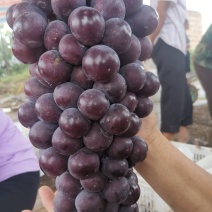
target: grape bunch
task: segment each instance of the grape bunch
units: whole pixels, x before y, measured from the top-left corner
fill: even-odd
[[[152,7],[143,4],[141,0],[23,0],[22,2],[12,5],[8,10],[6,16],[7,22],[13,31],[13,39],[12,50],[15,57],[22,62],[29,65],[30,78],[25,82],[24,91],[28,100],[19,107],[18,117],[21,124],[30,129],[29,138],[32,144],[40,150],[39,163],[42,170],[45,174],[55,179],[56,187],[58,191],[54,200],[54,212],[135,212],[139,210],[137,203],[140,193],[137,176],[133,171],[133,166],[145,159],[148,149],[147,143],[137,135],[142,123],[142,118],[148,116],[153,108],[153,101],[149,98],[159,90],[159,81],[153,73],[144,70],[142,62],[151,57],[152,44],[147,36],[155,30],[158,24],[158,15]]]

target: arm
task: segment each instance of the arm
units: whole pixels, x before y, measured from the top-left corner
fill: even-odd
[[[153,118],[153,113],[148,117],[143,119],[143,126],[138,134],[146,140],[148,144],[149,150],[146,159],[141,163],[136,166],[136,169],[152,187],[166,202],[175,212],[189,211],[202,212],[210,212],[212,209],[212,203],[211,199],[212,193],[212,176],[204,170],[199,167],[191,161],[173,146],[161,133],[156,127]]]
[[[159,33],[160,32],[163,25],[166,17],[166,13],[168,8],[170,4],[170,2],[168,1],[159,1],[158,3],[157,10],[159,17],[159,22],[157,27],[155,31],[150,35],[149,34],[149,38],[151,41],[153,43],[156,37]]]

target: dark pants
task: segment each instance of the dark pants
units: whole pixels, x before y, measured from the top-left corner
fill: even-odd
[[[185,55],[178,50],[168,45],[161,39],[159,39],[154,47],[152,55],[153,60],[157,67],[159,80],[161,84],[161,132],[174,133],[180,132],[179,131],[180,126],[186,126],[192,124],[192,115],[193,109],[191,95],[188,86],[185,73]]]
[[[199,64],[194,63],[195,70],[205,92],[208,103],[209,113],[210,111],[210,115],[212,118],[212,84],[211,86],[212,80],[212,70],[210,69],[208,69],[198,65]]]
[[[29,209],[32,210],[36,199],[40,176],[39,172],[29,172],[23,174],[17,175],[6,180],[2,182],[0,182],[0,212],[20,212],[25,209]]]

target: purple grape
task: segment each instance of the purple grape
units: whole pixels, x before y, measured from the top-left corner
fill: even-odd
[[[47,25],[44,36],[44,44],[47,50],[58,50],[59,48],[59,43],[62,37],[71,32],[67,24],[59,20],[56,20],[51,22]]]
[[[124,78],[126,82],[127,86],[127,89],[132,92],[135,92],[139,90],[144,86],[146,79],[146,73],[143,67],[137,63],[129,63],[121,68],[119,72]]]
[[[96,89],[89,89],[85,91],[79,96],[79,97],[77,105],[81,113],[87,118],[93,120],[98,120],[104,116],[109,108],[110,104],[108,100],[103,92]]]
[[[120,54],[126,51],[130,46],[132,41],[131,36],[132,36],[132,32],[130,27],[127,22],[122,19],[118,18],[112,18],[108,20],[107,20],[105,24],[105,30],[103,38],[101,42],[103,44],[108,46],[115,50],[118,53],[116,54]]]
[[[39,59],[39,57],[43,54],[44,50],[44,48],[43,47],[33,48],[27,46],[23,44],[17,39],[16,38],[13,40],[12,47],[12,51],[14,56],[20,61],[25,64],[31,64],[36,63]]]
[[[12,30],[14,21],[13,18],[13,11],[14,7],[18,4],[13,4],[10,6],[9,7],[6,12],[6,20],[8,25]]]
[[[91,151],[85,147],[81,149],[73,155],[70,156],[68,162],[68,169],[71,175],[77,179],[82,180],[90,177],[94,174],[99,170],[100,162],[98,154]]]
[[[131,176],[133,172],[133,168],[129,168],[127,173],[126,174],[125,176],[128,180],[128,176],[129,178]]]
[[[127,91],[127,87],[125,79],[118,73],[109,81],[107,82],[95,82],[93,86],[93,88],[100,90],[104,93],[105,93],[106,97],[109,99],[110,103],[116,103],[120,101],[125,95]]]
[[[77,102],[79,97],[83,92],[84,91],[82,88],[75,84],[70,82],[66,82],[66,83],[61,84],[56,87],[53,94],[54,98],[55,101],[58,106],[61,110],[64,110],[70,108],[77,108]]]
[[[128,157],[130,154],[133,148],[133,143],[131,139],[129,138],[116,136],[113,141],[113,142],[109,148],[107,150],[108,155],[115,158],[119,159],[123,159]]]
[[[131,180],[128,180],[128,182],[130,186],[130,189],[127,199],[121,204],[129,206],[135,204],[138,200],[140,196],[140,189],[139,185],[135,182]]]
[[[58,191],[55,196],[54,199],[54,212],[77,212],[75,205],[75,199],[72,198],[59,191]]]
[[[80,192],[76,198],[75,203],[76,207],[78,212],[85,212],[83,211],[90,212],[103,212],[106,204],[106,202],[101,196],[99,193],[94,193],[83,190],[83,191]]]
[[[32,77],[28,79],[25,84],[24,88],[24,92],[27,98],[32,101],[36,101],[40,96],[46,93],[53,93],[53,89],[49,88],[48,88],[40,83],[37,79],[36,77]]]
[[[104,19],[100,13],[96,9],[89,7],[80,7],[76,9],[70,14],[70,15],[68,19],[68,23],[70,27],[71,31],[76,39],[80,41],[83,44],[87,46],[92,46],[98,44],[101,40],[103,36],[105,29],[105,23]]]
[[[44,150],[43,150],[40,155],[39,160],[39,164],[41,169],[44,173],[50,177],[55,178],[60,175],[67,170],[67,162],[68,158],[67,157],[60,154],[52,147],[49,148]]]
[[[29,138],[31,142],[33,145],[34,146],[39,149],[46,149],[52,146],[52,136],[54,132],[58,126],[57,124],[49,124],[42,121],[38,121],[32,126],[29,132]]]
[[[137,204],[132,204],[134,205],[127,206],[121,205],[121,206],[119,210],[119,212],[139,212],[139,209]]]
[[[62,130],[58,127],[55,131],[52,137],[52,145],[60,154],[69,156],[75,153],[83,147],[83,143],[82,139],[78,138],[71,138],[65,135]]]
[[[82,180],[80,180],[80,182],[83,188],[88,191],[91,192],[99,192],[103,190],[107,182],[107,180],[105,176],[100,172],[95,173],[92,177]]]
[[[148,150],[148,146],[146,142],[141,138],[137,136],[134,136],[131,138],[133,143],[133,148],[129,157],[129,159],[132,163],[136,163],[135,164],[140,162],[144,160],[146,157]]]
[[[83,59],[82,64],[83,69],[88,78],[94,81],[99,81],[106,82],[111,80],[119,70],[120,66],[120,62],[118,56],[115,51],[111,48],[103,45],[96,45],[87,50],[87,51]]]
[[[62,131],[68,136],[72,138],[79,138],[85,135],[89,132],[91,125],[90,121],[83,116],[78,109],[74,108],[71,108],[64,110],[60,117],[59,121],[59,125]]]
[[[133,168],[131,168],[132,171],[129,172],[129,169],[128,172],[125,177],[129,180],[127,181],[132,181],[136,183],[137,185],[138,183],[138,177],[137,176],[133,171]]]
[[[100,124],[103,129],[110,134],[114,135],[118,135],[123,133],[128,129],[130,125],[131,117],[129,110],[123,105],[119,104],[112,104],[107,112],[104,117],[100,120]]]
[[[38,62],[38,70],[40,74],[44,81],[45,81],[49,84],[48,85],[56,87],[56,86],[65,82],[68,81],[69,78],[71,74],[73,67],[64,60],[59,53],[59,51],[55,50],[50,50],[41,55]]]
[[[115,203],[119,204],[123,202],[127,199],[129,191],[130,191],[130,187],[128,181],[125,177],[122,177],[122,178],[109,181],[104,190],[103,191],[103,195],[106,200],[111,203]]]
[[[58,18],[65,22],[67,22],[69,16],[72,12],[75,9],[79,7],[87,5],[86,4],[86,0],[73,0],[69,1],[65,0],[51,0],[52,8],[54,12]]]
[[[119,204],[107,202],[106,206],[104,210],[104,212],[118,212],[119,210],[120,205]]]
[[[150,58],[153,50],[153,47],[152,43],[148,37],[146,36],[147,37],[139,38],[139,39],[141,47],[141,55],[140,53],[139,59],[140,61],[144,61]]]
[[[128,170],[128,164],[126,160],[124,159],[116,159],[111,157],[107,157],[102,159],[101,170],[103,174],[107,177],[111,179],[117,179],[125,176]]]
[[[134,111],[137,106],[138,102],[137,98],[135,94],[131,92],[127,92],[124,97],[123,97],[119,103],[123,105],[128,108],[129,111],[132,112]]]
[[[132,34],[131,39],[132,39],[130,47],[123,53],[118,55],[120,60],[121,66],[123,66],[129,63],[132,63],[138,59],[141,53],[141,46],[139,40],[136,36]]]
[[[152,112],[153,108],[153,103],[151,99],[149,97],[139,96],[138,98],[137,96],[138,102],[138,104],[134,112],[139,118],[143,118],[147,116]]]
[[[146,72],[146,80],[144,85],[141,90],[137,91],[136,94],[136,95],[141,96],[147,96],[147,97],[155,95],[159,89],[160,85],[158,78],[154,73],[150,72]]]
[[[12,17],[14,22],[18,16],[23,14],[24,13],[29,13],[34,12],[40,14],[43,18],[47,20],[47,17],[45,13],[33,3],[29,2],[21,2],[17,4],[13,10],[13,12]]]
[[[142,121],[141,120],[135,113],[131,113],[131,119],[130,126],[127,131],[126,131],[122,134],[120,135],[126,137],[130,137],[134,136],[139,132],[141,125]]]
[[[33,3],[37,5],[37,7],[38,7],[44,11],[48,16],[52,14],[53,12],[51,4],[51,0],[31,0]]]
[[[126,16],[132,15],[134,13],[142,6],[143,2],[143,0],[123,0],[125,4],[126,10]]]
[[[29,128],[33,126],[37,121],[39,121],[39,119],[37,117],[37,115],[35,111],[35,102],[31,101],[27,101],[25,102],[19,107],[18,112],[18,117],[19,121],[24,127]]]
[[[116,1],[112,0],[106,0],[108,1],[102,0],[95,0],[94,3],[94,8],[98,10],[103,16],[105,20],[107,20],[113,18],[119,18],[124,19],[126,11],[125,5],[123,1],[123,0]]]
[[[43,121],[50,123],[58,123],[58,121],[62,112],[58,106],[56,104],[54,100],[53,95],[52,93],[47,93],[45,94],[44,94],[38,98],[35,104],[35,108],[37,115],[38,118]]]
[[[31,13],[22,13],[24,14],[18,16],[15,21],[13,25],[13,30],[15,38],[17,38],[20,42],[29,47],[34,48],[42,47],[44,45],[43,38],[47,23],[46,19],[38,13],[34,12],[29,12]]]
[[[75,179],[69,172],[65,172],[59,176],[57,176],[55,185],[56,185],[57,192],[58,191],[63,193],[69,197],[74,199],[80,193],[82,189],[82,187],[79,180]]]
[[[154,8],[148,5],[142,5],[137,11],[126,19],[132,30],[133,34],[134,34],[139,37],[143,37],[149,35],[154,32],[158,25],[158,14]]]
[[[69,63],[75,65],[79,65],[82,63],[82,59],[84,55],[87,50],[87,47],[79,42],[72,34],[67,34],[60,40],[59,47],[59,51],[62,57]]]
[[[100,126],[98,122],[93,122],[92,126],[90,130],[87,135],[83,137],[83,141],[86,147],[91,150],[95,152],[100,152],[108,148],[109,147],[113,140],[113,136],[104,131]]]

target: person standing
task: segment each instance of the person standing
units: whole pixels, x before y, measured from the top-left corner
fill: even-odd
[[[0,109],[0,212],[19,212],[25,209],[32,209],[34,205],[39,185],[40,174],[38,161],[33,148],[31,144],[21,133],[9,117]]]
[[[152,54],[152,58],[157,67],[158,75],[162,90],[161,95],[161,131],[168,140],[173,140],[176,133],[178,133],[178,141],[185,142],[190,142],[190,134],[187,126],[192,124],[192,117],[193,109],[191,95],[188,87],[185,73],[186,51],[186,41],[184,24],[186,19],[186,0],[151,0],[150,3],[152,7],[156,9],[159,15],[159,23],[157,28],[154,33],[149,36],[150,39],[154,45]]]
[[[203,36],[201,40],[197,46],[195,50],[192,58],[195,70],[198,77],[202,85],[204,90],[205,90],[206,96],[208,103],[209,112],[211,117],[212,117],[212,90],[211,86],[212,78],[212,24],[211,24]]]

